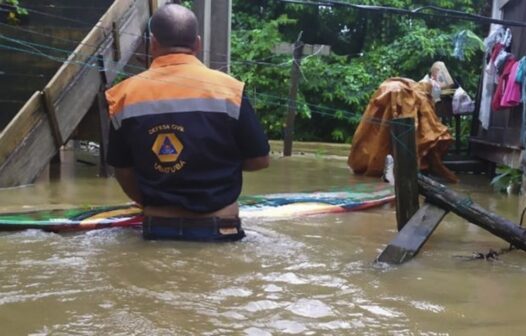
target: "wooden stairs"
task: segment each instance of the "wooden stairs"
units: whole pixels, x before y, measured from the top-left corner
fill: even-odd
[[[144,32],[152,12],[158,6],[164,4],[168,0],[116,0],[43,89],[34,93],[0,135],[0,188],[13,187],[32,183],[67,141],[71,138],[78,125],[92,106],[103,99],[103,92],[114,80],[131,58],[144,39]]]

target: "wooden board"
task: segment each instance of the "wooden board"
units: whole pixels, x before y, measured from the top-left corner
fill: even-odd
[[[426,203],[416,212],[397,235],[382,252],[377,259],[378,262],[384,262],[392,264],[401,264],[413,258],[418,252],[434,231],[440,222],[447,213],[447,211],[431,204]]]

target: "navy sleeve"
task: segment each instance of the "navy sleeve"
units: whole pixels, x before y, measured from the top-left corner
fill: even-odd
[[[112,123],[110,126],[108,153],[107,161],[109,165],[118,168],[127,168],[133,166],[133,160],[129,146],[126,141],[122,133],[122,128],[117,131],[114,127]]]
[[[243,159],[249,159],[268,155],[270,149],[269,146],[267,137],[248,99],[244,93],[243,95],[238,122],[236,139]]]

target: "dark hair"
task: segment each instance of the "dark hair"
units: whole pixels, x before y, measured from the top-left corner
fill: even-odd
[[[198,34],[198,23],[195,14],[190,10],[183,6],[176,4],[166,4],[158,9],[151,18],[150,25],[151,32],[162,47],[180,47],[193,48]]]

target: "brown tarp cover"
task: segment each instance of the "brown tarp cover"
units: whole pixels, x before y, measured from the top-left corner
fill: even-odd
[[[428,82],[416,82],[410,79],[397,77],[388,79],[382,83],[371,99],[356,131],[353,137],[352,145],[348,160],[348,164],[355,174],[363,174],[367,176],[382,176],[386,156],[391,153],[391,138],[389,122],[394,118],[411,117],[415,118],[416,141],[419,169],[426,170],[443,177],[450,182],[458,182],[457,176],[445,167],[441,159],[448,149],[449,145],[453,140],[446,126],[441,123],[435,113],[434,103],[431,94],[432,85]]]

